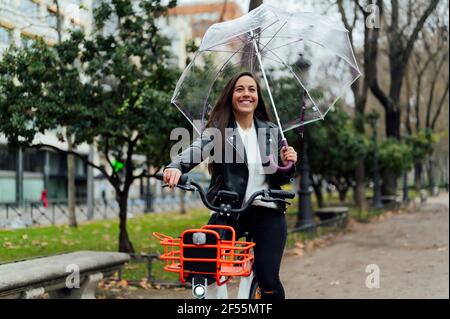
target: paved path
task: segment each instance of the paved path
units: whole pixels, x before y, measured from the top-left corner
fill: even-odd
[[[424,206],[414,212],[399,214],[366,224],[354,224],[352,232],[336,238],[330,246],[316,250],[310,255],[303,257],[289,257],[283,262],[281,276],[285,283],[288,298],[449,298],[449,205],[448,194],[435,198],[430,198]],[[366,278],[372,273],[366,272],[366,267],[371,264],[378,264],[380,277],[379,288],[366,288]]]
[[[389,214],[369,223],[352,223],[348,232],[332,238],[325,246],[300,255],[298,250],[293,249],[286,252],[280,275],[285,287],[287,298],[299,299],[310,298],[449,298],[449,204],[448,193],[437,197],[428,199],[427,203],[411,211],[398,214]],[[124,293],[126,298],[190,298],[190,290],[156,289],[145,290],[139,289]],[[366,266],[373,264],[379,268],[379,288],[367,288],[366,283],[367,276],[374,275],[373,270],[366,272]],[[235,286],[230,291],[235,292]]]

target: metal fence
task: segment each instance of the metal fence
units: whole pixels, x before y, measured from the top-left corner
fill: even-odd
[[[0,229],[13,229],[30,227],[40,225],[54,225],[67,224],[69,220],[69,215],[67,201],[53,201],[49,200],[48,207],[44,207],[42,202],[27,202],[22,205],[15,203],[0,203]],[[128,200],[128,208],[127,213],[129,218],[138,215],[146,213],[162,213],[170,211],[179,211],[181,206],[181,197],[179,193],[165,194],[153,198],[150,211],[145,200],[140,198],[132,198]],[[78,222],[90,220],[96,220],[118,218],[119,214],[119,208],[116,200],[100,200],[95,200],[92,217],[88,216],[88,209],[86,201],[77,201],[75,208],[75,213]],[[203,207],[202,203],[197,194],[186,193],[184,196],[184,206],[186,210],[189,209]]]

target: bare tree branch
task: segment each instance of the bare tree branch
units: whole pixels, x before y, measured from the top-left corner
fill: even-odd
[[[437,4],[438,4],[439,0],[431,0],[429,5],[420,18],[417,22],[412,33],[409,38],[404,51],[403,52],[403,57],[402,57],[404,61],[408,61],[410,55],[413,49],[415,41],[416,41],[419,33],[422,29],[426,20],[436,8]]]
[[[436,124],[439,116],[443,107],[445,99],[449,91],[449,80],[447,76],[447,81],[445,90],[437,106],[437,109],[432,121],[431,124],[430,128],[434,130]]]
[[[221,13],[219,17],[218,22],[223,22],[224,20],[225,12],[226,14],[227,4],[228,0],[224,0],[223,3],[223,5]]]
[[[434,97],[434,93],[437,81],[439,77],[438,76],[439,72],[442,67],[444,63],[448,58],[448,54],[444,54],[441,58],[440,62],[434,70],[434,76],[431,85],[428,102],[427,108],[426,119],[426,127],[430,127],[431,111],[431,110],[433,103]]]

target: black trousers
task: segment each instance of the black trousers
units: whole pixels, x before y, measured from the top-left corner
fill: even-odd
[[[284,289],[280,280],[279,275],[280,267],[287,236],[287,227],[285,215],[278,210],[273,209],[261,206],[252,206],[249,210],[242,215],[238,220],[228,221],[225,223],[234,228],[238,239],[244,232],[248,232],[250,236],[255,243],[254,254],[255,258],[254,267],[255,274],[260,288],[263,299],[285,299]],[[217,214],[213,214],[207,224],[224,224],[224,221],[218,219]]]

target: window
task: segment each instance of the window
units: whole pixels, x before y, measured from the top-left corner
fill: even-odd
[[[57,152],[50,152],[50,175],[55,175],[57,176],[66,175],[67,171],[67,158],[65,154]]]
[[[16,156],[17,150],[11,148],[4,145],[0,145],[0,170],[11,171],[15,171],[16,169]]]
[[[7,45],[11,44],[10,43],[11,35],[11,31],[8,29],[1,26],[0,27],[0,44]]]
[[[75,172],[76,176],[82,177],[86,176],[87,172],[86,171],[87,168],[85,162],[79,158],[77,156],[75,159]],[[83,157],[87,159],[87,157],[85,156]]]
[[[32,149],[26,149],[23,154],[23,170],[29,172],[43,172],[44,170],[45,159],[45,155],[44,151]]]

